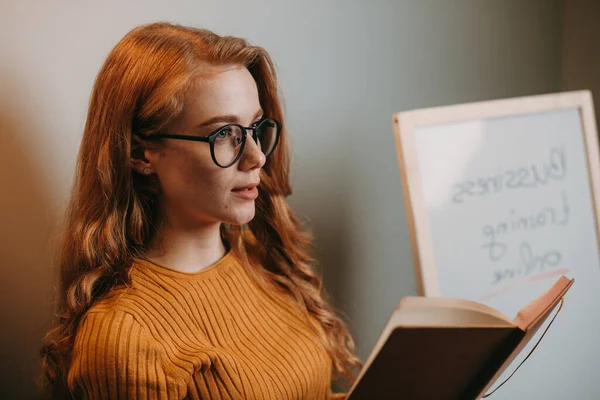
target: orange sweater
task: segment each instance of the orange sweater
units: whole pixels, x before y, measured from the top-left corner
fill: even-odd
[[[331,360],[310,327],[305,314],[284,295],[266,292],[253,280],[237,257],[231,251],[218,262],[197,273],[183,273],[143,260],[138,261],[132,266],[131,285],[113,291],[87,311],[81,322],[76,336],[68,379],[69,387],[76,398],[181,399],[320,399],[343,398],[330,394]]]

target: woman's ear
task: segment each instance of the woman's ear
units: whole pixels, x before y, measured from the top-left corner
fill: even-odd
[[[130,153],[131,161],[131,165],[134,170],[141,174],[145,175],[149,175],[154,172],[153,165],[148,159],[147,154],[149,150],[145,143],[136,135],[132,135],[131,151]]]

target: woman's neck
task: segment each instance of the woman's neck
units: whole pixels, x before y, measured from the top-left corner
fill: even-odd
[[[215,263],[225,255],[226,249],[220,234],[220,223],[192,226],[185,226],[169,221],[159,225],[155,243],[148,253],[146,258],[151,261],[181,272],[197,272]]]

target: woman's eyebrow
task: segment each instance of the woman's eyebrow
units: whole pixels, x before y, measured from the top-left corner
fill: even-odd
[[[216,116],[209,119],[205,121],[198,125],[198,127],[203,127],[211,125],[217,123],[239,123],[240,119],[237,115],[227,114],[224,115]],[[263,110],[259,109],[254,116],[253,120],[257,119],[263,115]]]

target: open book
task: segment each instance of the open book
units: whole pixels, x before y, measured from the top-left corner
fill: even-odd
[[[473,301],[446,298],[426,297],[404,297],[396,308],[360,372],[349,393],[348,400],[375,399],[475,399],[481,397],[521,351],[544,322],[572,284],[573,280],[562,276],[548,291],[520,310],[513,321],[495,309]]]

